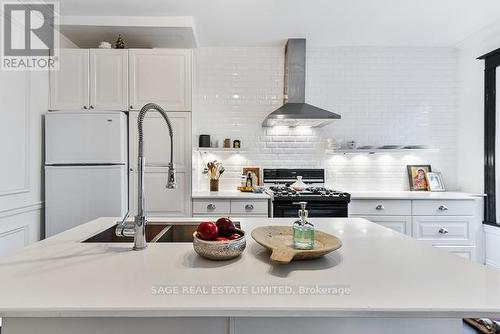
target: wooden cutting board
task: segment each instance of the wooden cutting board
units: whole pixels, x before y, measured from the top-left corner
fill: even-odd
[[[294,260],[303,260],[314,259],[320,257],[338,249],[342,246],[341,240],[335,236],[319,231],[315,231],[315,245],[314,249],[308,250],[301,250],[293,248],[293,240],[292,227],[286,226],[264,226],[254,229],[251,233],[252,238],[258,243],[272,252],[271,256],[271,260],[281,264],[287,264]]]

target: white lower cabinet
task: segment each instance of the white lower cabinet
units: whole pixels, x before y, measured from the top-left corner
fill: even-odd
[[[204,199],[200,200],[193,200],[193,215],[218,215],[229,214],[231,205],[229,200],[209,200]]]
[[[469,260],[474,260],[477,258],[476,253],[476,247],[471,247],[451,246],[434,246],[437,248],[442,249],[458,256],[465,258]]]
[[[413,235],[416,239],[430,242],[435,245],[473,245],[474,243],[471,227],[473,223],[474,216],[466,216],[462,217],[456,216],[439,217],[433,216],[413,216]]]
[[[377,215],[386,216],[407,216],[411,215],[411,201],[405,200],[353,200],[349,206],[349,212],[354,215],[366,215],[373,216]]]
[[[167,168],[170,158],[170,138],[167,125],[160,113],[151,110],[146,116],[143,123],[144,141],[144,151],[146,162],[145,179],[144,183],[146,211],[149,216],[156,216],[191,217],[191,115],[187,112],[167,112],[173,130],[174,138],[173,153],[177,179],[177,189],[166,189]],[[138,112],[129,112],[129,162],[131,170],[130,177],[130,187],[131,199],[130,206],[131,212],[136,212],[137,204],[137,166],[138,144]]]
[[[480,245],[481,219],[480,200],[473,198],[452,200],[426,199],[412,199],[394,200],[380,199],[352,200],[349,207],[350,217],[363,218],[437,247],[468,259],[475,261],[483,261],[479,253]]]
[[[253,216],[268,217],[269,200],[265,199],[193,199],[193,217],[210,216],[222,216],[226,215],[241,216]]]
[[[354,215],[350,215],[350,217],[357,218],[364,218],[368,220],[388,228],[400,233],[410,236],[412,235],[412,220],[411,216],[372,216]]]

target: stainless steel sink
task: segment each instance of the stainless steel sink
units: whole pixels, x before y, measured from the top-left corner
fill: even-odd
[[[189,224],[183,223],[171,223],[151,222],[146,225],[146,241],[149,243],[185,242],[193,242],[193,233],[197,230],[198,223]],[[83,241],[83,243],[122,243],[133,242],[133,237],[120,237],[116,236],[115,231],[117,225],[113,225],[113,226]],[[240,222],[235,222],[236,227],[240,228]]]
[[[115,230],[117,225],[113,225],[113,226],[83,241],[83,243],[126,243],[135,241],[133,237],[122,237],[116,236]],[[146,226],[146,242],[157,242],[171,225],[167,225],[166,223],[148,223]]]

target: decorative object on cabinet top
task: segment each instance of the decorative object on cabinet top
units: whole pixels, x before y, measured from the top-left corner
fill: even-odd
[[[115,43],[115,48],[118,49],[124,49],[125,47],[125,43],[121,35],[122,34],[118,34],[118,37]]]
[[[256,186],[260,186],[262,185],[262,181],[260,169],[259,167],[243,167],[243,174],[245,174],[245,175],[249,172],[253,172],[256,178],[256,179],[253,185]]]
[[[429,191],[429,185],[426,176],[426,174],[432,171],[430,165],[408,165],[407,167],[409,182],[409,186],[411,191]]]
[[[103,49],[111,49],[112,47],[111,43],[104,41],[103,41],[99,44],[98,48]]]
[[[443,175],[439,172],[427,172],[426,174],[426,178],[428,185],[430,191],[437,192],[442,192],[446,190],[444,184],[442,176]]]

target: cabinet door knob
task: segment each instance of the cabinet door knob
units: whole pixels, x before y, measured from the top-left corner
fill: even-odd
[[[131,106],[130,104],[129,109],[132,110],[133,108],[132,104]]]
[[[245,207],[246,210],[253,210],[254,208],[255,207],[251,204],[246,204]]]
[[[208,204],[207,207],[208,210],[215,210],[216,209],[216,205],[214,204]]]
[[[450,232],[445,228],[440,228],[438,232],[441,234],[447,234]]]
[[[377,205],[375,209],[381,211],[381,210],[385,210],[385,207],[384,206],[380,204],[381,205]]]
[[[86,110],[87,108],[87,106],[82,106],[84,107],[82,108]]]
[[[448,207],[444,205],[441,205],[437,208],[441,211],[447,211],[448,209]]]
[[[90,105],[90,109],[94,109],[94,106],[92,105]]]

